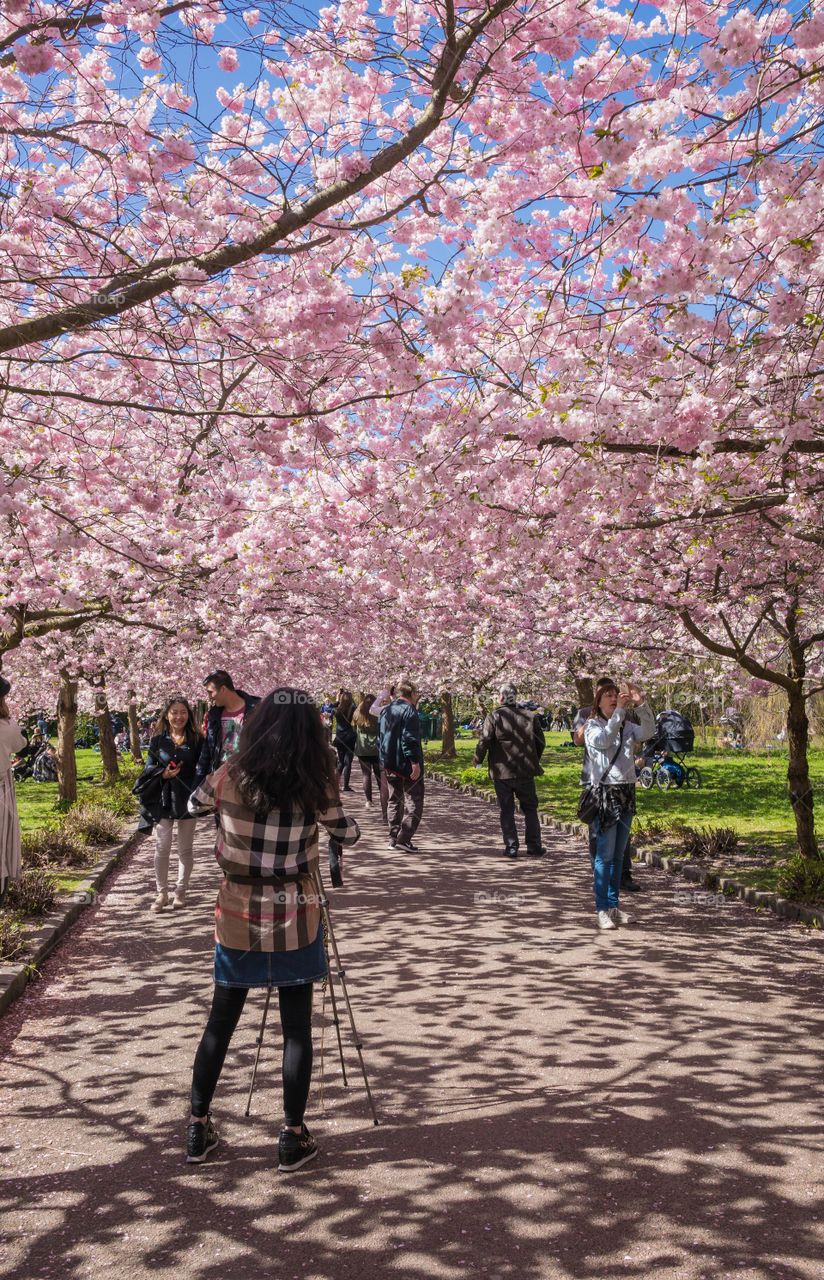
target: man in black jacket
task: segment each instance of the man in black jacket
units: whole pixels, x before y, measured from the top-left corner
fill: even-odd
[[[210,705],[207,720],[204,740],[198,761],[193,786],[193,791],[231,755],[236,751],[245,718],[259,702],[260,698],[235,689],[232,678],[225,670],[217,670],[206,677],[204,683]]]
[[[516,797],[524,815],[526,853],[537,858],[544,855],[538,813],[538,803],[534,779],[543,772],[540,762],[545,746],[544,734],[537,716],[517,703],[517,689],[509,683],[499,690],[500,705],[487,715],[475,751],[474,762],[478,767],[489,752],[488,766],[500,808],[500,819],[506,856],[516,858],[518,853],[518,835],[515,819],[515,801]]]

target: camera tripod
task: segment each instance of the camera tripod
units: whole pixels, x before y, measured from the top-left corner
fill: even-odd
[[[341,961],[331,921],[328,898],[324,889],[319,871],[315,870],[313,874],[314,887],[320,904],[327,952],[328,984],[333,1021],[336,1033],[344,1086],[349,1087],[345,1064],[337,997],[335,993],[335,980],[339,981],[341,993],[346,1010],[351,1031],[353,1044],[357,1054],[370,1108],[375,1126],[380,1125],[370,1088],[362,1052],[362,1045],[355,1022],[347,988],[344,968]],[[245,1114],[249,1115],[273,988],[269,986],[266,991],[266,997],[259,1031],[256,1041],[256,1050]],[[333,966],[329,953],[330,947],[334,961]]]

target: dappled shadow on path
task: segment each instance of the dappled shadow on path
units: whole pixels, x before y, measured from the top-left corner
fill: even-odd
[[[0,1023],[5,1104],[2,1274],[30,1277],[182,1274],[204,1280],[261,1276],[552,1277],[820,1277],[823,1246],[820,1224],[821,1109],[821,939],[733,904],[686,892],[662,874],[642,870],[646,892],[626,905],[640,917],[634,928],[596,935],[584,849],[571,838],[547,834],[548,859],[511,863],[500,856],[494,809],[431,786],[418,856],[388,851],[373,811],[362,816],[365,838],[347,857],[348,887],[333,899],[334,920],[382,1126],[373,1128],[352,1050],[346,1052],[352,1088],[343,1090],[333,1035],[318,1001],[315,1084],[307,1118],[323,1148],[316,1164],[288,1179],[273,1169],[279,1113],[277,1032],[270,1032],[251,1118],[242,1117],[262,995],[253,995],[230,1051],[214,1107],[222,1143],[204,1167],[187,1167],[181,1154],[191,1063],[210,999],[211,911],[217,879],[202,826],[193,906],[182,916],[148,914],[150,853],[144,844],[49,964],[45,978]],[[318,1066],[322,1021],[325,1081],[321,1097]]]

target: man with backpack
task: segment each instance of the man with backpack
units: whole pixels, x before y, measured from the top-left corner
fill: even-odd
[[[395,686],[396,694],[393,700],[380,711],[378,737],[380,766],[385,775],[388,786],[389,846],[404,852],[418,852],[412,840],[422,818],[424,799],[424,765],[419,718],[416,707],[419,695],[415,685],[406,677],[402,677]]]
[[[515,818],[515,802],[516,798],[524,816],[526,853],[533,857],[543,856],[546,852],[542,845],[537,796],[534,779],[543,772],[540,762],[545,746],[544,734],[538,715],[517,703],[517,691],[514,685],[508,683],[499,689],[500,704],[487,715],[474,755],[474,764],[479,767],[489,752],[488,766],[498,800],[505,857],[518,857],[519,842]]]

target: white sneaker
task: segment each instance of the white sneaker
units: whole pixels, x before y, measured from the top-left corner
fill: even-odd
[[[629,914],[616,907],[609,910],[609,915],[615,925],[628,925],[632,923],[634,918]]]
[[[608,930],[615,929],[616,925],[609,911],[597,911],[597,927],[602,930]]]
[[[151,910],[154,912],[159,912],[165,909],[168,903],[168,894],[165,890],[159,892],[151,906]]]
[[[366,801],[365,804],[365,809],[370,810],[374,808],[374,804],[370,801]]]

